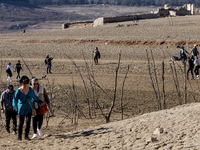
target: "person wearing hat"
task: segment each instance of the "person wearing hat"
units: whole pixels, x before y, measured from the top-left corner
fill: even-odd
[[[184,49],[184,46],[181,46],[180,55],[181,60],[182,58],[182,65],[184,65],[184,63],[187,58],[186,53],[190,54]]]
[[[13,85],[8,85],[7,90],[2,93],[0,103],[1,101],[1,107],[2,113],[5,113],[6,124],[5,128],[6,126],[6,132],[9,133],[10,133],[10,129],[9,131],[10,125],[10,121],[12,117],[13,123],[13,130],[12,134],[16,134],[17,119],[16,118],[17,114],[13,109],[12,103],[13,99],[13,94],[14,96],[15,91],[13,87]]]
[[[51,56],[50,58],[48,53],[46,56],[45,63],[47,66],[46,70],[47,74],[49,73],[53,73],[51,71],[51,62],[53,59]]]
[[[191,51],[190,54],[192,53],[194,59],[195,61],[195,55],[196,57],[199,53],[197,49],[197,45],[194,45],[194,46]]]

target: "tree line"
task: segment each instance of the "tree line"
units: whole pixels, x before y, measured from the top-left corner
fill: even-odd
[[[162,6],[165,4],[169,4],[172,6],[179,6],[183,5],[187,3],[195,4],[197,7],[200,6],[200,0],[0,0],[0,2],[7,3],[7,2],[11,2],[18,3],[16,2],[22,3],[26,3],[34,5],[50,5],[55,4],[59,5],[68,4],[104,4],[124,5],[133,6],[148,6],[153,5],[158,6]]]

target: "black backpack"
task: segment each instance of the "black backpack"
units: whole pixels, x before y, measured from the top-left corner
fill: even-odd
[[[44,62],[45,62],[46,65],[48,62],[47,57]]]
[[[7,68],[6,71],[6,73],[10,74],[11,72],[10,68]]]
[[[100,56],[100,52],[98,51],[97,50],[96,54],[98,58],[102,57]]]

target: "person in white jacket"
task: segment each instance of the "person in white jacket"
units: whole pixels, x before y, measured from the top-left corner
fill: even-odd
[[[194,72],[197,77],[198,80],[199,78],[199,73],[200,61],[196,55],[195,58],[194,62],[195,68]]]
[[[11,79],[12,75],[12,72],[15,72],[12,67],[10,61],[9,63],[6,70],[8,78],[7,77],[7,81],[13,82],[12,81],[12,77]]]

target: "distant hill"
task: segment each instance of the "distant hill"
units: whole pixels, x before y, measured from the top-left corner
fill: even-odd
[[[120,5],[137,6],[148,6],[153,5],[158,6],[162,6],[167,3],[173,6],[180,6],[187,3],[191,3],[196,5],[197,7],[200,6],[200,1],[198,0],[0,0],[0,3],[7,3],[25,5],[50,5],[55,4],[59,5],[70,4],[109,4]]]

